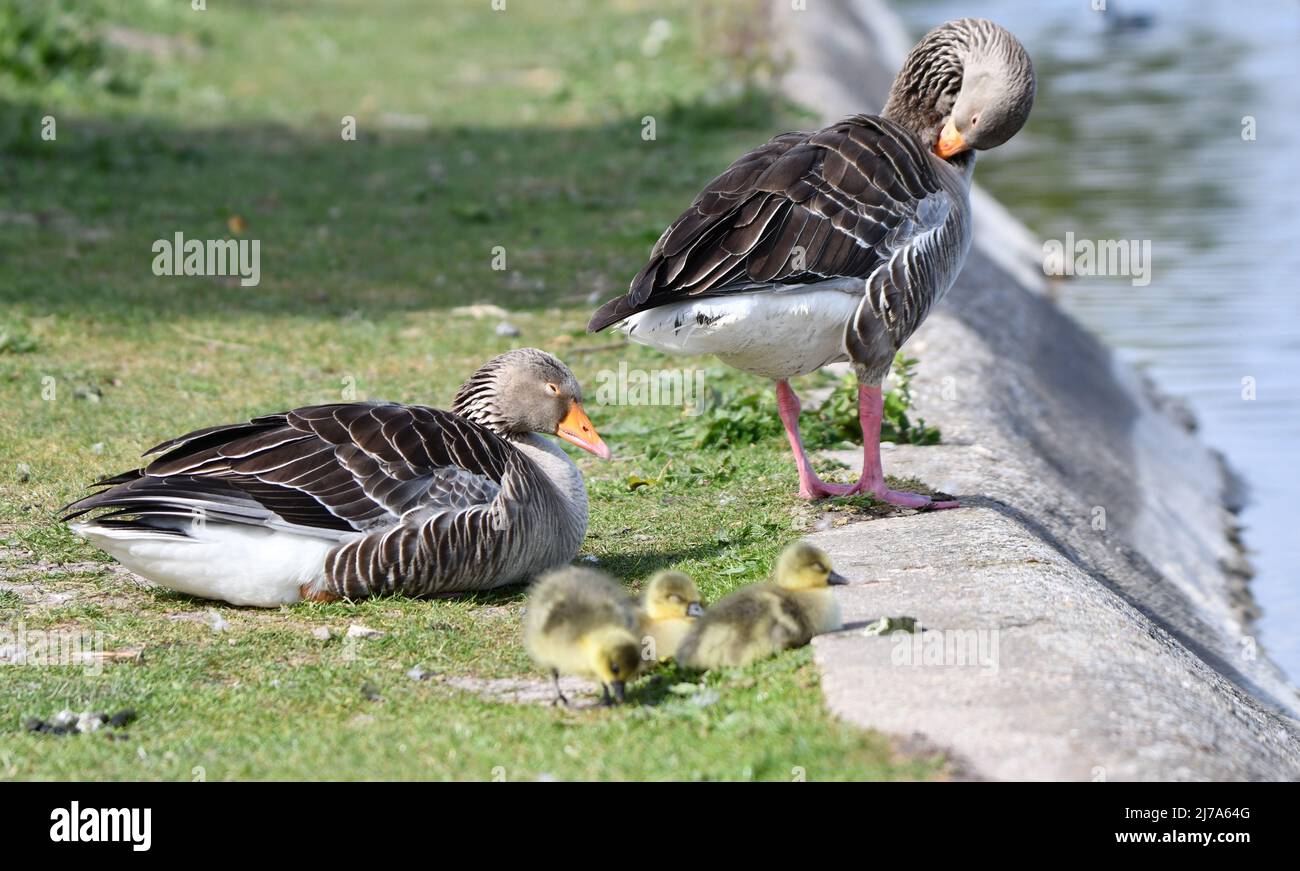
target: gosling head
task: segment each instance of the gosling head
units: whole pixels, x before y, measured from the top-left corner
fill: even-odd
[[[584,411],[580,385],[570,369],[553,355],[535,348],[521,348],[500,355],[488,361],[461,386],[453,402],[452,411],[483,425],[505,438],[517,438],[532,432],[555,435],[603,459],[608,459],[611,454]]]
[[[987,150],[1005,143],[1023,127],[1032,106],[1037,85],[1031,61],[1022,44],[1008,31],[990,20],[968,18],[948,22],[929,32],[911,51],[894,83],[884,115],[908,128],[945,160],[970,150]]]
[[[619,627],[605,627],[591,632],[583,639],[582,644],[588,660],[588,666],[597,679],[609,689],[618,703],[623,703],[626,682],[635,678],[641,665],[641,652],[637,640],[630,631]]]
[[[654,621],[674,619],[694,618],[703,614],[703,608],[697,587],[691,578],[679,572],[664,571],[656,574],[650,579],[645,592],[645,612]]]
[[[823,588],[829,585],[843,585],[848,583],[847,579],[833,570],[829,556],[819,548],[804,541],[800,541],[792,544],[783,551],[776,564],[775,577],[776,583],[783,588],[791,590],[805,590]]]

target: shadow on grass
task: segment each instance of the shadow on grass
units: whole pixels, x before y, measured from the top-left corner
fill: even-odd
[[[325,616],[357,616],[357,605],[404,605],[452,600],[482,607],[503,606],[524,602],[531,582],[527,582],[486,590],[445,593],[426,598],[394,596],[325,603],[299,602],[292,606],[295,610]],[[709,555],[715,548],[702,546],[603,557],[597,567],[624,582],[641,582],[655,571]],[[229,609],[251,613],[272,612],[276,609],[239,606],[222,601],[205,599],[160,587],[149,590],[159,602],[198,609]]]
[[[9,138],[0,141],[0,226],[9,242],[1,271],[0,300],[16,313],[134,321],[247,313],[333,319],[362,309],[372,315],[485,301],[532,311],[558,304],[585,305],[593,290],[604,300],[622,291],[660,233],[708,179],[723,169],[738,129],[771,130],[772,99],[749,93],[722,105],[665,107],[658,141],[642,141],[640,119],[628,117],[599,127],[394,130],[359,129],[357,141],[344,141],[335,119],[322,119],[318,131],[264,124],[188,129],[147,120],[59,116],[57,141],[39,140],[41,107],[0,101],[0,117]],[[259,239],[261,284],[244,288],[235,277],[154,276],[153,243],[179,234],[188,239]]]
[[[715,540],[692,546],[668,549],[630,552],[607,553],[601,556],[600,561],[597,567],[626,583],[635,582],[638,588],[651,574],[662,569],[672,568],[690,560],[703,559],[716,554],[719,548]]]

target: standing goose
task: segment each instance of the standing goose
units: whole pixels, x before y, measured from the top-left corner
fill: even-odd
[[[109,509],[70,525],[75,531],[148,580],[183,593],[243,605],[271,607],[304,599],[325,600],[395,594],[423,596],[500,587],[572,561],[584,538],[589,517],[582,474],[565,452],[539,433],[554,434],[604,459],[610,454],[581,407],[581,390],[571,371],[554,356],[526,347],[487,361],[458,391],[451,411],[378,401],[313,406],[192,432],[149,450],[160,455],[146,466],[99,481],[106,488],[66,507],[69,522],[98,509]]]
[[[785,133],[742,157],[712,182],[664,233],[627,293],[596,310],[587,328],[595,332],[618,322],[633,340],[673,353],[711,353],[735,368],[775,380],[779,409],[798,467],[800,496],[807,499],[867,492],[889,503],[916,508],[952,507],[956,505],[886,488],[878,448],[883,406],[881,386],[894,356],[956,279],[971,242],[969,191],[976,151],[1007,142],[1026,122],[1036,82],[1027,52],[1008,31],[988,20],[964,19],[943,24],[926,35],[907,56],[881,116],[858,115],[814,133]],[[814,473],[798,432],[799,401],[787,379],[847,359],[859,378],[859,412],[864,438],[864,465],[860,481],[854,486],[828,485]]]

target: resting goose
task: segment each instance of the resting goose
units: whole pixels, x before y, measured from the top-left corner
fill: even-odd
[[[814,133],[785,133],[742,157],[712,182],[664,233],[627,293],[596,310],[587,328],[594,332],[620,322],[631,339],[672,353],[712,353],[735,368],[776,380],[779,412],[798,466],[800,497],[809,498],[867,492],[889,503],[918,508],[956,505],[886,488],[880,460],[879,433],[883,407],[881,385],[895,355],[958,276],[971,242],[969,192],[976,151],[1007,142],[1025,123],[1034,96],[1035,80],[1029,57],[1014,35],[988,20],[964,19],[943,24],[925,36],[907,56],[881,116],[858,115]],[[855,486],[827,485],[814,473],[798,432],[799,401],[787,380],[844,359],[851,361],[859,381],[859,413],[864,435],[864,467]]]
[[[146,466],[99,481],[104,489],[66,507],[68,522],[100,510],[96,516],[71,523],[73,529],[145,579],[187,594],[242,605],[271,607],[304,599],[325,600],[394,594],[425,596],[503,586],[572,561],[584,538],[589,517],[582,473],[563,450],[540,433],[553,434],[605,459],[610,453],[582,410],[580,386],[570,370],[551,354],[529,347],[502,354],[483,365],[458,391],[451,411],[385,402],[361,402],[313,406],[192,432],[147,451],[159,455]]]

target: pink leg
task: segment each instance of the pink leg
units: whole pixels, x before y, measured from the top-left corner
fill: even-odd
[[[936,502],[927,496],[888,489],[885,484],[880,453],[880,432],[883,415],[883,395],[880,387],[861,385],[859,393],[859,411],[864,443],[864,459],[862,475],[858,483],[848,492],[870,494],[887,503],[916,509],[939,509],[954,508],[958,506],[957,501],[944,501]]]
[[[798,425],[801,403],[787,381],[776,381],[776,388],[779,412],[788,437],[798,470],[799,478],[799,497],[806,499],[815,499],[846,494],[851,488],[846,485],[831,485],[820,480],[813,469],[802,442]]]

